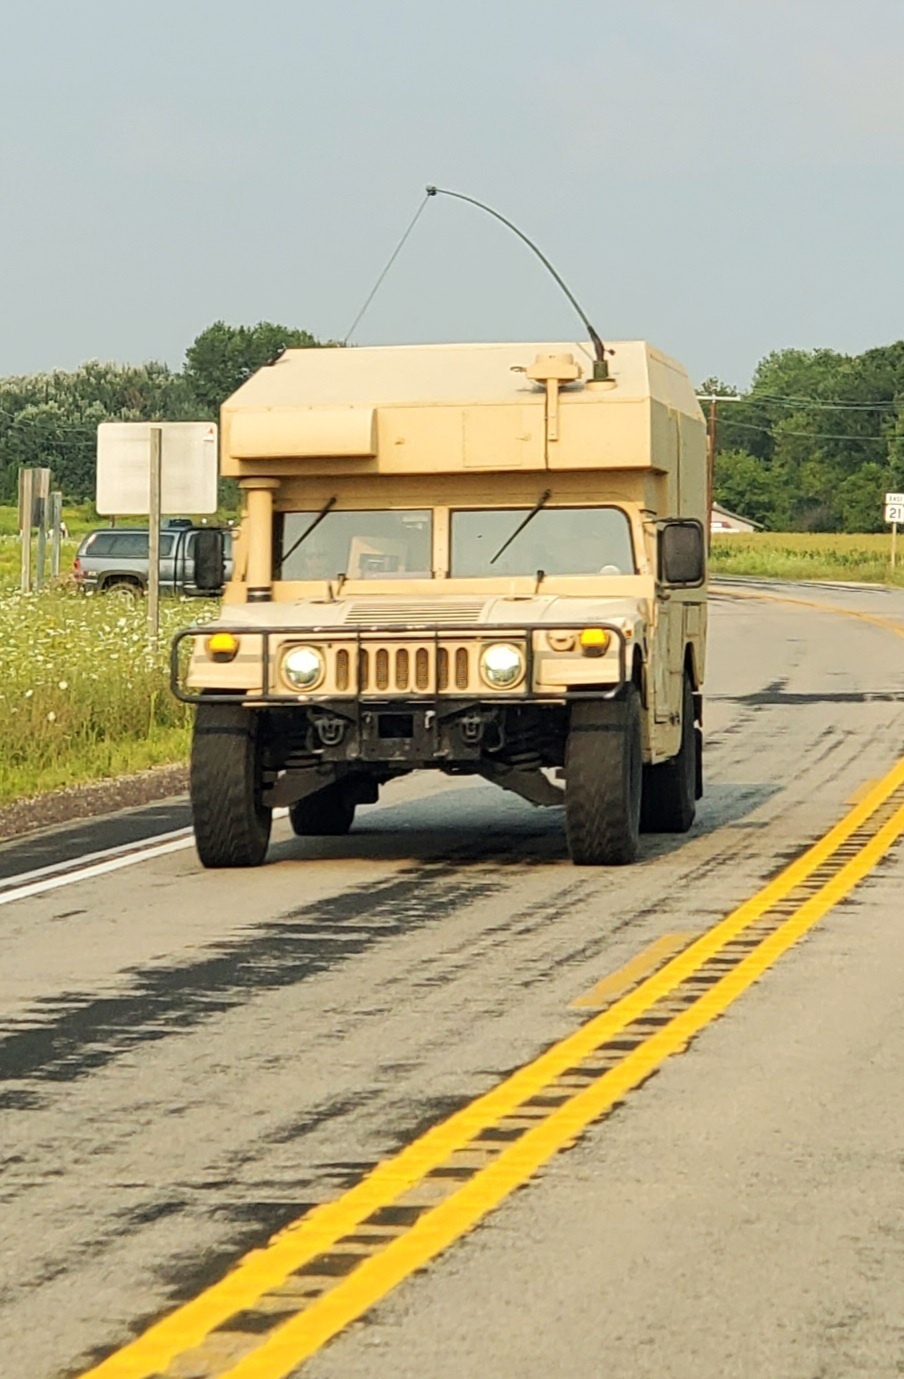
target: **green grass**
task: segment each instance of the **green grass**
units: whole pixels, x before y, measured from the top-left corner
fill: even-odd
[[[214,613],[215,603],[167,600],[161,606],[161,636],[156,646],[148,647],[145,602],[85,596],[65,589],[51,589],[26,597],[17,592],[0,593],[0,803],[187,758],[191,711],[172,697],[168,682],[169,642],[176,629]]]
[[[891,534],[859,535],[761,532],[748,535],[720,536],[713,540],[710,568],[712,574],[770,577],[791,580],[830,580],[904,585],[904,534],[899,539],[897,569],[891,569]]]

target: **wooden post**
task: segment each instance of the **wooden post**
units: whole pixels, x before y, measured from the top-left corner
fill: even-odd
[[[22,468],[19,472],[19,523],[21,543],[21,564],[20,587],[22,592],[26,594],[31,593],[32,581],[32,562],[31,539],[34,499],[34,469]]]
[[[891,550],[891,567],[893,571],[896,567],[896,554],[897,536],[898,524],[896,521],[892,523]]]
[[[51,578],[55,579],[60,575],[61,550],[62,500],[62,492],[54,491],[50,496],[51,557],[50,562],[50,568]]]
[[[162,451],[162,428],[158,425],[150,427],[149,470],[149,556],[148,585],[148,635],[150,641],[155,642],[159,635],[160,550]]]

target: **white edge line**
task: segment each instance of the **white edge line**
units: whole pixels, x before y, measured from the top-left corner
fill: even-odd
[[[194,845],[194,829],[187,828],[155,837],[143,846],[140,842],[122,845],[101,853],[87,854],[86,858],[74,860],[5,879],[6,889],[0,889],[0,906],[48,892],[79,881],[91,879],[144,861],[171,854]],[[286,817],[289,811],[284,807],[272,810],[274,819]],[[22,884],[23,878],[35,878]],[[54,872],[51,876],[43,875],[49,871]]]
[[[49,875],[59,876],[66,872],[79,869],[107,859],[146,851],[148,847],[191,835],[191,827],[187,826],[180,829],[166,832],[106,849],[102,849],[63,861],[0,879],[0,892]]]
[[[188,836],[151,846],[139,852],[111,858],[77,870],[31,882],[0,893],[0,905],[42,894],[79,881],[91,879],[141,862],[183,850],[193,845],[194,838],[191,832]]]

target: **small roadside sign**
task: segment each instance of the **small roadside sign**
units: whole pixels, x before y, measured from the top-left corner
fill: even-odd
[[[161,487],[160,510],[161,515],[203,514],[216,512],[218,464],[216,424],[208,422],[102,423],[97,428],[97,473],[96,508],[100,515],[125,516],[149,515],[151,505],[150,478],[151,427],[161,435]]]
[[[892,526],[890,562],[892,569],[896,569],[897,561],[897,541],[898,525],[904,525],[904,494],[898,493],[885,493],[884,518],[886,523]]]

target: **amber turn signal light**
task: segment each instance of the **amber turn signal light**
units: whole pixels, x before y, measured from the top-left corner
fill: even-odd
[[[208,655],[214,662],[227,663],[235,659],[240,646],[240,639],[233,634],[228,632],[216,632],[206,639],[206,650]]]
[[[598,657],[605,653],[610,643],[611,637],[609,632],[600,628],[585,628],[580,634],[579,640],[582,651],[585,656]]]

